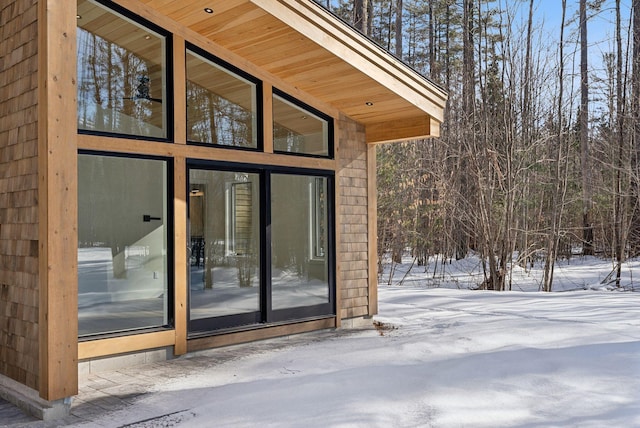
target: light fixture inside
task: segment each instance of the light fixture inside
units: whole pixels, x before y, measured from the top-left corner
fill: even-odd
[[[205,10],[204,11],[209,14],[212,14],[214,12],[212,8],[207,7],[203,9]]]

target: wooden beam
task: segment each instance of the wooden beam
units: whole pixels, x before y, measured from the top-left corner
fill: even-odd
[[[431,118],[430,129],[430,137],[434,137],[436,138],[440,137],[440,131],[441,123],[435,119]]]
[[[173,168],[174,174],[173,192],[174,196],[174,277],[173,285],[174,291],[174,324],[175,330],[174,355],[181,355],[187,353],[187,345],[188,271],[188,259],[187,248],[188,244],[187,227],[188,222],[187,215],[188,197],[187,193],[186,160],[185,156],[175,156]],[[187,140],[186,117],[186,62],[185,57],[186,47],[184,38],[174,34],[173,41],[173,84],[175,96],[174,101],[174,144],[186,147]]]
[[[172,329],[165,331],[117,337],[90,341],[80,342],[76,348],[80,360],[109,356],[123,353],[127,353],[164,347],[174,345],[175,333]]]
[[[370,124],[366,126],[366,141],[370,144],[374,144],[412,140],[431,137],[431,128],[432,118],[426,115],[423,116],[399,120]]]
[[[262,101],[263,105],[263,145],[263,149],[265,153],[274,153],[273,144],[273,87],[263,82],[263,97]]]
[[[78,147],[81,149],[114,152],[135,153],[168,157],[182,156],[180,157],[250,164],[258,164],[317,169],[336,170],[336,160],[332,159],[297,156],[284,156],[277,154],[243,150],[230,150],[226,148],[200,146],[194,145],[159,143],[133,139],[108,137],[82,134],[78,136]]]
[[[335,303],[336,323],[336,328],[341,327],[341,310],[342,302],[341,291],[343,286],[342,277],[342,264],[339,259],[340,249],[340,245],[342,241],[340,220],[341,206],[340,179],[341,170],[339,169],[335,172],[334,183],[334,234],[334,246],[335,294],[334,299]],[[336,119],[334,122],[334,133],[333,137],[334,145],[334,157],[337,161],[339,166],[340,160],[340,144],[341,126],[342,120]]]
[[[188,221],[187,214],[188,204],[186,168],[186,158],[177,156],[174,160],[174,314],[175,340],[174,355],[181,355],[187,352],[187,328],[188,288],[189,284],[188,277],[189,265],[187,247],[189,245],[187,233]]]
[[[336,318],[332,317],[323,319],[271,327],[259,328],[254,330],[210,336],[202,338],[198,338],[190,339],[188,345],[189,352],[191,352],[224,346],[278,337],[324,329],[336,328]]]
[[[76,32],[76,1],[39,0],[38,5],[38,141],[39,287],[39,393],[42,398],[52,401],[76,395],[78,391],[77,342],[78,333],[77,302],[78,295],[77,276],[77,171]]]
[[[367,169],[368,173],[367,182],[367,190],[368,232],[368,303],[369,317],[378,314],[378,265],[377,242],[377,187],[376,170],[377,166],[376,155],[376,145],[368,145],[367,150]]]
[[[186,144],[187,140],[186,119],[186,83],[185,42],[184,38],[177,36],[173,36],[173,89],[174,87],[173,108],[174,116],[173,121],[175,144]]]

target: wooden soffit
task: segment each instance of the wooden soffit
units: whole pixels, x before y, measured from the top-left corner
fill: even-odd
[[[366,126],[367,143],[376,143],[439,136],[439,125],[443,120],[446,92],[422,76],[311,0],[139,0],[159,15],[166,17],[195,32],[285,82],[333,107]],[[204,12],[209,7],[214,13]]]

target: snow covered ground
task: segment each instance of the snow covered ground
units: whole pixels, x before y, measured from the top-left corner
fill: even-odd
[[[179,426],[190,427],[608,427],[640,427],[640,292],[607,290],[599,284],[611,270],[611,264],[593,259],[577,259],[559,265],[556,272],[558,290],[578,289],[572,292],[536,293],[539,271],[514,274],[513,285],[514,292],[470,291],[460,284],[473,284],[469,276],[473,259],[450,266],[455,276],[440,278],[439,289],[421,266],[405,276],[409,265],[400,265],[390,286],[383,277],[379,292],[379,315],[374,318],[378,328],[358,331],[339,331],[325,338],[300,341],[208,365],[201,370],[179,378],[159,379],[151,392],[141,396],[134,405],[90,422],[90,426],[119,427],[129,424],[133,427]],[[640,278],[640,264],[625,266],[627,291]]]

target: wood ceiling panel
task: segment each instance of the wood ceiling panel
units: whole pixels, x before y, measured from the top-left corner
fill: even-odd
[[[322,73],[326,73],[326,67],[331,67],[331,72],[339,72],[351,69],[348,65],[336,58],[325,54],[327,53],[315,51],[311,54],[298,52],[291,55],[268,59],[261,65],[271,73],[278,75],[285,78],[294,76],[299,73],[311,70],[316,71],[321,70]]]
[[[189,17],[195,20],[209,19],[244,5],[248,4],[248,0],[226,0],[222,1],[212,0],[183,0],[179,1],[171,0],[142,0],[143,3],[156,10],[160,13],[184,25],[189,23]],[[213,8],[214,14],[205,13],[204,8]],[[197,17],[201,14],[201,18]]]
[[[213,40],[217,39],[217,35],[224,37],[234,32],[234,28],[246,31],[249,29],[257,30],[256,26],[260,26],[260,19],[266,17],[264,11],[260,10],[249,4],[242,4],[233,9],[217,12],[213,15],[208,15],[198,22],[190,23],[187,27]],[[265,19],[269,23],[271,20]]]

